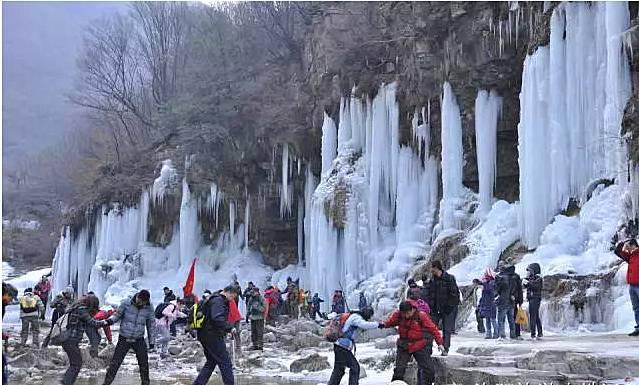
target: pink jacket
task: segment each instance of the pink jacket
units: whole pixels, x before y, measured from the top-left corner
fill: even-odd
[[[161,327],[167,328],[178,318],[186,318],[187,316],[186,314],[178,310],[177,305],[173,303],[168,304],[162,312],[163,317],[159,319],[156,319],[156,326]]]

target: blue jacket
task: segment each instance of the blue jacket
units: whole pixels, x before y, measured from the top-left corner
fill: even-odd
[[[496,318],[497,307],[495,302],[496,290],[495,280],[490,280],[490,281],[482,283],[483,288],[481,297],[479,303],[479,312],[481,317],[492,319]]]
[[[121,319],[120,329],[119,333],[121,337],[128,338],[136,338],[134,339],[144,338],[145,328],[148,333],[148,344],[154,344],[155,338],[155,318],[153,305],[150,303],[140,308],[136,304],[136,295],[131,298],[125,299],[120,305],[116,313],[112,315],[109,319],[113,324]]]
[[[361,315],[357,314],[352,314],[346,321],[343,327],[342,331],[343,335],[334,343],[337,345],[347,349],[352,350],[355,340],[360,329],[366,330],[373,329],[377,328],[379,324],[377,322],[373,322],[365,321]]]

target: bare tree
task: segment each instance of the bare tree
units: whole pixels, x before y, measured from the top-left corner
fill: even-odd
[[[151,76],[151,87],[154,100],[157,106],[161,108],[176,94],[180,75],[184,69],[187,58],[187,51],[185,47],[185,43],[189,29],[189,24],[187,18],[188,4],[183,2],[132,2],[132,15],[136,23],[138,34],[138,44],[147,69]]]
[[[137,143],[141,139],[143,134],[148,132],[152,125],[148,99],[146,92],[147,77],[140,59],[135,49],[134,26],[131,20],[121,15],[117,14],[110,18],[100,20],[88,28],[84,43],[84,52],[78,62],[80,73],[79,83],[74,94],[70,96],[71,101],[79,105],[101,113],[110,120],[116,120],[125,134],[124,139],[133,144]]]

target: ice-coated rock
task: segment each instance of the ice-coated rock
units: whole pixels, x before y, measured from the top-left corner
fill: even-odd
[[[329,369],[330,365],[327,358],[316,353],[296,360],[291,363],[290,367],[290,371],[294,373],[300,373],[306,370],[310,372],[314,372]]]

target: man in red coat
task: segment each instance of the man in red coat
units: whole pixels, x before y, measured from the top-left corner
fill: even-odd
[[[95,314],[93,318],[96,320],[104,320],[108,319],[111,315],[113,315],[115,311],[112,309],[108,309],[110,310],[100,310]],[[104,333],[107,340],[110,345],[112,344],[112,335],[111,326],[107,325],[103,327],[103,329]]]
[[[397,327],[399,335],[397,342],[397,350],[396,361],[392,381],[399,380],[403,380],[407,366],[411,358],[414,357],[423,375],[418,376],[418,385],[430,384],[434,383],[434,368],[431,361],[432,345],[433,338],[441,350],[443,349],[444,341],[441,332],[425,312],[420,312],[412,301],[405,301],[399,304],[399,310],[394,311],[388,319],[380,325],[380,328],[386,328]]]
[[[42,276],[41,280],[35,285],[34,290],[34,294],[38,296],[42,300],[45,310],[47,305],[49,295],[51,288],[51,284],[47,276]],[[46,312],[42,312],[41,319],[44,319],[45,313]]]
[[[628,263],[627,274],[626,278],[629,286],[629,292],[635,319],[635,330],[628,335],[634,337],[639,336],[639,246],[635,238],[617,243],[615,250],[615,254]]]

